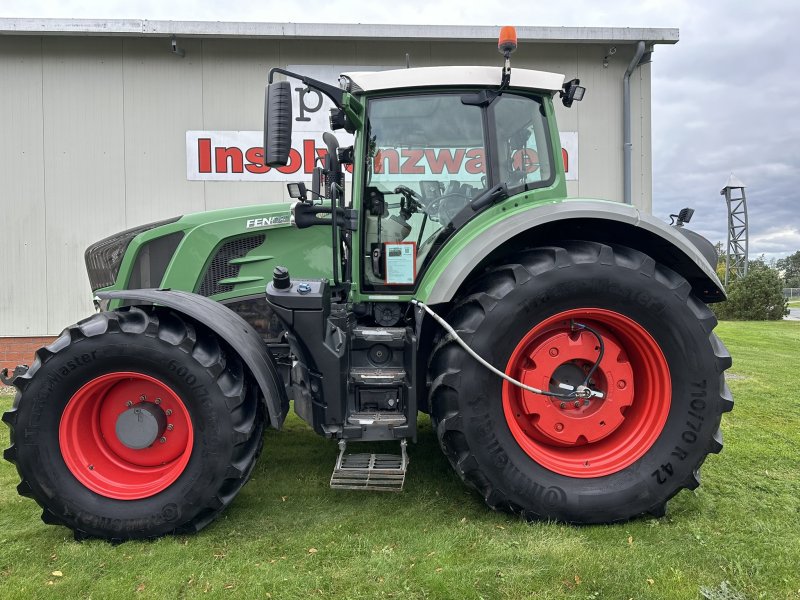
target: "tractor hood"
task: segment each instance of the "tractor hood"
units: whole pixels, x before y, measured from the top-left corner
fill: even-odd
[[[288,267],[295,275],[312,278],[329,276],[332,263],[329,235],[321,228],[297,229],[290,226],[290,203],[281,203],[195,213],[131,229],[93,244],[86,251],[86,265],[93,291],[153,288],[167,288],[198,293],[221,301],[262,294],[274,268],[278,264]]]

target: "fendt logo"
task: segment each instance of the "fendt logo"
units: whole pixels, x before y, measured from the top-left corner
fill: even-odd
[[[263,131],[217,131],[199,130],[186,132],[187,179],[195,181],[293,181],[309,179],[316,160],[325,157],[327,151],[321,135],[329,129],[328,116],[332,103],[315,90],[308,91],[301,85],[293,86],[292,111],[294,117],[291,148],[287,166],[271,168],[264,164]],[[474,178],[485,173],[484,150],[479,148],[380,148],[373,158],[374,172],[392,175],[399,181],[406,177],[417,180],[421,174],[434,176],[444,174]],[[340,72],[368,70],[383,70],[382,67],[355,67],[324,65],[287,65],[288,70],[303,73],[313,78],[336,85]],[[578,180],[578,132],[560,132],[563,159],[568,180]],[[539,169],[539,160],[535,149],[519,150],[512,158],[515,168],[534,174]],[[353,144],[353,136],[338,130],[336,134],[342,147]]]

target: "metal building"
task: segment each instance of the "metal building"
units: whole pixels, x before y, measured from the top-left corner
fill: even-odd
[[[373,25],[18,19],[0,19],[0,212],[4,225],[0,241],[4,284],[0,286],[0,367],[12,364],[13,339],[52,335],[93,311],[83,260],[85,246],[117,231],[175,215],[239,205],[285,201],[285,179],[308,179],[301,168],[292,173],[260,173],[253,155],[262,125],[264,84],[269,67],[279,66],[334,80],[340,71],[405,67],[408,60],[412,66],[457,65],[502,65],[496,46],[497,27]],[[650,54],[655,44],[672,44],[678,41],[678,29],[518,27],[520,46],[513,56],[513,66],[565,73],[567,79],[578,77],[588,90],[584,101],[567,110],[558,103],[560,128],[567,161],[569,195],[623,200],[626,185],[623,170],[623,76],[630,72],[631,203],[647,213],[651,208]],[[296,129],[313,137],[321,111],[306,97]]]

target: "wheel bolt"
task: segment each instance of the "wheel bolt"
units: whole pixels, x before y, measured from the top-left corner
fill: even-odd
[[[146,397],[143,393],[140,397],[140,401],[142,402],[146,401],[147,398]]]
[[[127,401],[126,404],[127,407],[129,407],[133,405],[133,402],[131,401]]]
[[[587,406],[590,404],[590,400],[588,398],[584,400],[584,405]]]
[[[90,470],[94,470],[94,465],[90,464],[89,466],[88,464],[88,469]]]
[[[159,405],[160,403],[161,405],[161,398],[156,398],[155,400],[155,404]]]
[[[162,436],[159,441],[163,444],[164,443],[167,441],[166,437],[164,437]]]
[[[577,399],[574,403],[574,407],[577,408],[579,408],[581,406],[581,402],[578,400]]]
[[[557,432],[559,432],[563,431],[564,427],[565,426],[561,423],[556,423],[554,427]]]
[[[619,380],[617,383],[617,387],[620,389],[624,389],[625,388],[627,384],[625,380]]]
[[[549,352],[550,356],[554,357],[558,356],[559,352],[557,348],[554,347],[549,350]]]
[[[563,409],[567,408],[566,407],[566,403],[562,402],[560,404],[560,408]]]
[[[174,425],[172,424],[168,424],[167,426],[167,430],[172,431],[174,429]]]
[[[167,409],[165,412],[166,415],[168,416],[172,415],[173,411],[171,409]]]

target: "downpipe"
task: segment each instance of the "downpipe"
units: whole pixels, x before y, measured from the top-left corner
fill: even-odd
[[[625,72],[623,79],[623,154],[624,172],[623,176],[624,194],[624,203],[632,206],[632,136],[631,113],[630,88],[630,77],[632,73],[639,64],[645,51],[645,42],[640,40],[637,44],[635,54]]]

